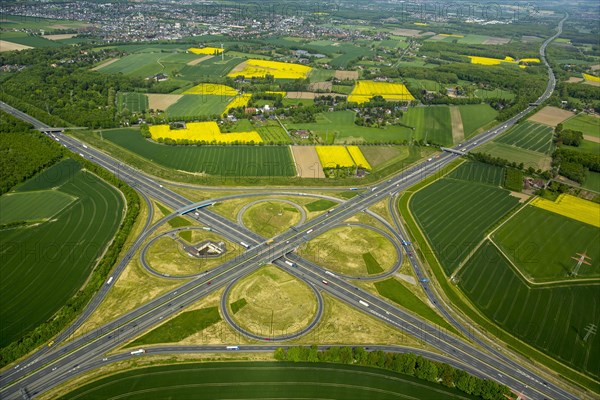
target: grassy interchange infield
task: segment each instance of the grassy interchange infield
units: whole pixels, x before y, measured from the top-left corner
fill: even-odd
[[[273,237],[285,231],[300,221],[301,215],[299,211],[294,207],[285,203],[274,201],[266,201],[254,205],[247,209],[243,216],[244,225],[251,230],[264,237],[268,238]]]
[[[268,337],[281,335],[296,332],[307,326],[314,317],[317,311],[317,302],[311,289],[304,283],[282,270],[272,265],[267,265],[235,283],[227,300],[230,305],[233,319],[243,328],[256,334]],[[235,315],[231,304],[235,304],[242,299],[246,300],[244,305],[237,304]]]
[[[217,266],[237,256],[241,253],[241,247],[212,232],[208,232],[203,230],[193,230],[189,231],[181,231],[178,236],[190,245],[194,245],[209,239],[214,242],[224,242],[227,249],[226,253],[219,257],[204,257],[198,258],[192,257],[185,251],[180,243],[171,237],[165,236],[158,239],[148,248],[147,257],[148,264],[156,271],[160,273],[165,273],[174,276],[196,274]],[[191,240],[188,240],[188,233],[191,233]]]
[[[48,221],[35,225],[4,230],[0,234],[0,246],[3,250],[0,265],[0,292],[3,298],[12,300],[2,302],[0,309],[0,320],[4,321],[0,328],[0,346],[6,345],[49,318],[84,284],[96,261],[118,229],[122,216],[124,201],[120,193],[94,175],[82,171],[76,161],[67,158],[16,188],[21,202],[1,209],[3,213],[12,214],[12,209],[26,217],[20,208],[27,207],[37,219],[52,218]],[[69,205],[54,201],[59,194],[70,199]],[[56,196],[46,197],[47,189],[56,191]],[[41,203],[39,197],[42,193],[47,203]]]
[[[463,292],[449,280],[435,254],[411,212],[411,205],[414,194],[436,182],[461,164],[463,160],[457,160],[435,175],[430,177],[406,191],[399,199],[398,204],[399,209],[415,246],[415,251],[419,258],[425,261],[427,267],[436,278],[438,284],[453,305],[478,325],[480,330],[497,337],[509,347],[515,349],[526,357],[547,366],[564,377],[586,388],[598,391],[598,385],[597,368],[595,373],[582,374],[572,367],[569,363],[558,360],[546,351],[541,351],[530,343],[521,340],[507,327],[501,327],[486,315],[482,314]],[[510,291],[507,287],[505,291]]]
[[[224,362],[222,363],[195,363],[149,367],[122,372],[99,379],[60,397],[61,400],[85,398],[89,400],[124,397],[132,400],[154,398],[197,399],[201,392],[203,398],[256,399],[275,398],[283,399],[290,398],[367,399],[382,399],[414,398],[443,400],[448,399],[468,399],[473,398],[455,390],[404,375],[380,369],[363,367],[320,363]]]
[[[360,226],[338,226],[312,239],[300,247],[299,254],[304,257],[336,273],[352,276],[362,276],[380,273],[390,269],[397,261],[396,251],[392,243],[378,232]]]
[[[583,341],[586,325],[600,320],[600,305],[597,300],[600,283],[586,285],[565,283],[559,286],[544,286],[537,288],[530,287],[523,281],[501,254],[490,242],[486,242],[459,273],[459,286],[469,297],[474,304],[490,319],[514,335],[542,351],[555,357],[573,368],[597,378],[600,367],[600,358],[596,356],[600,351],[600,336],[592,335],[587,342]]]
[[[295,176],[296,172],[291,156],[289,148],[285,146],[190,146],[180,147],[163,145],[145,140],[136,129],[118,129],[103,132],[103,138],[134,153],[168,168],[198,173],[205,173],[210,175],[235,177],[260,176],[266,177],[275,176]]]

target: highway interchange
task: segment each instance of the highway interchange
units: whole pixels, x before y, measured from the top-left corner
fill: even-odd
[[[573,399],[577,397],[498,351],[494,346],[474,335],[452,316],[428,283],[418,260],[410,256],[410,261],[430,300],[446,318],[472,342],[459,338],[356,287],[344,277],[330,275],[322,268],[294,254],[295,249],[306,241],[343,223],[349,218],[383,199],[390,198],[425,178],[434,174],[460,156],[456,153],[444,152],[439,157],[413,167],[337,206],[331,212],[323,214],[274,238],[274,243],[267,246],[264,238],[210,211],[211,204],[222,199],[213,199],[194,204],[182,196],[166,188],[158,181],[69,136],[55,132],[50,134],[71,150],[114,173],[133,187],[147,200],[152,198],[174,209],[174,213],[150,227],[148,219],[144,232],[131,246],[112,274],[115,280],[153,232],[170,218],[184,214],[213,229],[224,237],[238,243],[242,241],[252,246],[249,250],[220,266],[198,276],[174,290],[159,297],[95,330],[77,338],[70,337],[98,306],[111,287],[105,284],[75,323],[56,338],[54,346],[37,351],[12,369],[3,372],[0,378],[0,397],[10,399],[44,392],[71,378],[105,363],[132,356],[128,353],[105,357],[107,353],[159,323],[163,319],[222,287],[229,287],[235,282],[265,264],[272,263],[301,279],[318,292],[323,291],[423,341],[444,354],[444,361],[481,376],[499,381],[530,398],[539,399],[548,398]],[[503,132],[536,107],[530,107],[498,126],[462,143],[458,151],[467,151],[492,139]],[[262,340],[267,344],[260,346],[240,346],[242,351],[271,351],[280,346],[268,343],[281,338],[255,335],[254,339]],[[225,351],[225,347],[184,348],[173,346],[159,349],[152,349],[152,353],[161,352]],[[2,103],[1,108],[32,124],[43,132],[48,126]],[[550,67],[548,86],[539,103],[549,97],[556,83]],[[406,238],[394,212],[396,241]],[[556,35],[545,42],[539,51],[545,65],[545,46],[561,33],[563,18]],[[319,313],[309,328],[320,319]],[[234,328],[240,328],[225,316]],[[287,195],[298,194],[291,192],[281,192]],[[291,267],[285,260],[294,262]]]

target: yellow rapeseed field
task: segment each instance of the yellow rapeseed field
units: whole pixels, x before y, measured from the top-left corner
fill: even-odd
[[[488,65],[498,65],[504,62],[512,62],[504,59],[491,58],[487,57],[472,56],[468,56],[471,60],[472,65],[473,64]]]
[[[523,58],[518,61],[520,62],[535,63],[539,63],[541,62],[540,59],[536,58]]]
[[[204,55],[212,55],[219,54],[223,52],[223,49],[214,47],[205,47],[203,48],[190,48],[189,47],[188,52],[195,54]]]
[[[600,77],[599,77],[592,75],[584,73],[582,74],[585,80],[588,81],[596,82],[600,82]]]
[[[264,60],[250,59],[245,61],[244,69],[237,71],[238,68],[234,68],[227,76],[234,77],[241,75],[247,78],[256,77],[263,77],[268,74],[277,79],[302,79],[307,77],[312,68],[308,66],[297,64]]]
[[[282,91],[265,91],[266,94],[278,94],[282,96],[283,97],[285,97],[287,93],[288,92]]]
[[[351,167],[359,166],[366,169],[371,169],[370,165],[360,150],[357,146],[343,146],[315,146],[320,162],[324,168]]]
[[[243,94],[236,97],[227,105],[225,110],[222,115],[226,115],[229,111],[230,109],[235,108],[242,107],[246,107],[252,96],[251,94]]]
[[[398,83],[378,82],[359,80],[356,83],[351,93],[348,97],[348,101],[351,102],[361,103],[368,102],[373,96],[380,95],[385,99],[391,101],[411,101],[415,99],[403,83]]]
[[[421,26],[426,26],[430,25],[428,23],[418,22],[414,22],[414,25]]]
[[[358,146],[348,146],[347,149],[353,160],[356,165],[363,168],[367,170],[371,170],[371,167],[369,163]]]
[[[262,142],[262,139],[256,131],[228,133],[222,133],[217,123],[213,121],[208,122],[193,122],[187,123],[185,129],[181,129],[171,130],[169,125],[155,125],[150,127],[150,131],[152,139],[164,138],[168,138],[176,140],[181,139],[185,139],[197,141],[204,141],[208,143],[233,143],[231,142],[247,143],[252,142],[257,143]]]
[[[556,201],[552,201],[538,197],[530,203],[535,206],[567,217],[582,222],[595,226],[600,228],[600,204],[595,203],[587,200],[582,199],[566,194],[561,194]]]
[[[463,35],[451,34],[439,34],[440,36],[449,37],[464,38],[464,36]]]
[[[208,83],[201,83],[183,92],[183,94],[188,94],[211,95],[218,95],[231,97],[237,95],[238,91],[232,87],[220,84]]]

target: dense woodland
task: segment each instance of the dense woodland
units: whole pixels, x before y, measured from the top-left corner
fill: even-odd
[[[367,351],[362,347],[332,347],[326,350],[320,351],[315,347],[301,347],[278,348],[273,356],[280,361],[305,362],[326,362],[382,368],[392,371],[416,377],[430,382],[439,383],[445,386],[458,389],[468,394],[491,400],[505,400],[507,395],[511,395],[510,388],[490,380],[480,379],[465,372],[454,368],[447,364],[429,360],[411,353],[405,354],[379,351]]]
[[[63,148],[39,132],[31,130],[32,126],[17,119],[4,111],[0,111],[0,195],[7,192],[16,185],[30,178],[40,171],[54,164],[63,157]]]

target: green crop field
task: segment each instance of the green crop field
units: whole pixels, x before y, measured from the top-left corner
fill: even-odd
[[[512,92],[507,90],[499,89],[485,90],[487,89],[475,89],[475,96],[484,100],[491,99],[502,99],[511,100],[515,98],[515,94]]]
[[[381,129],[354,125],[355,115],[354,111],[334,111],[336,112],[316,114],[317,123],[284,123],[288,129],[308,129],[315,133],[326,143],[331,144],[335,141],[335,143],[342,143],[388,141],[396,141],[411,140],[412,129],[401,126],[392,126]]]
[[[156,74],[162,72],[164,68],[158,62],[161,58],[165,57],[165,53],[156,52],[158,53],[143,53],[131,54],[122,58],[115,62],[100,68],[99,71],[112,74],[117,73],[122,73],[126,75],[144,77],[148,77]]]
[[[120,129],[102,132],[104,138],[142,157],[166,167],[191,172],[202,172],[210,175],[227,177],[276,176],[295,176],[296,172],[289,148],[285,146],[169,146],[156,143],[144,139],[137,129]]]
[[[591,171],[589,171],[586,179],[583,185],[584,188],[600,193],[600,173]]]
[[[44,47],[56,47],[61,46],[61,43],[52,40],[46,39],[40,36],[34,35],[30,35],[24,32],[2,32],[1,39],[6,41],[33,47],[43,48]]]
[[[264,142],[271,144],[280,143],[287,143],[291,144],[292,142],[291,138],[279,124],[271,123],[267,125],[256,128],[249,129],[251,130],[255,130],[259,133]]]
[[[580,114],[563,122],[563,129],[570,129],[583,132],[584,135],[589,135],[597,137],[600,137],[600,118],[584,114]]]
[[[30,17],[18,15],[7,15],[3,14],[0,23],[0,28],[9,30],[10,29],[20,29],[43,30],[47,33],[51,33],[53,30],[78,28],[87,25],[86,23],[79,21],[49,19],[37,17]],[[2,35],[4,36],[4,31]]]
[[[216,95],[201,95],[191,94],[189,95],[184,95],[174,104],[168,107],[166,111],[167,115],[173,117],[191,117],[211,115],[216,114],[220,115],[224,112],[227,105],[232,99],[231,97]]]
[[[121,195],[114,189],[93,175],[80,170],[78,164],[72,160],[66,160],[52,167],[18,188],[19,195],[24,196],[37,194],[28,190],[54,190],[63,194],[64,198],[76,199],[69,206],[57,212],[58,208],[66,203],[57,204],[55,196],[49,196],[48,205],[38,205],[38,210],[31,210],[40,219],[53,217],[50,221],[36,225],[0,231],[0,246],[3,250],[0,265],[0,292],[3,298],[12,300],[2,302],[0,308],[0,320],[5,321],[0,327],[0,347],[4,346],[52,316],[83,284],[90,273],[95,262],[116,232],[122,217],[124,203]],[[11,214],[11,208],[3,208],[1,212]]]
[[[404,398],[435,399],[439,400],[452,399],[468,399],[472,398],[456,390],[404,375],[375,368],[321,363],[223,362],[221,363],[191,363],[150,367],[132,370],[105,377],[89,383],[61,397],[61,400],[74,399],[85,399],[89,400],[113,398],[142,399],[161,399],[174,398],[182,400],[204,398],[248,399],[289,398],[366,399],[370,400],[376,398],[382,400]]]
[[[309,212],[323,211],[327,210],[332,207],[338,204],[330,200],[322,199],[320,199],[313,202],[306,204],[305,207]]]
[[[532,206],[527,206],[507,222],[494,234],[493,239],[500,247],[504,253],[521,271],[528,278],[535,282],[541,282],[568,279],[568,275],[576,263],[571,257],[584,251],[594,260],[600,259],[600,247],[596,245],[600,242],[600,230],[593,226]],[[600,269],[583,265],[578,274],[581,278],[600,277]]]
[[[498,112],[487,104],[476,104],[474,105],[461,105],[459,106],[465,137],[467,138],[471,137],[477,133],[479,129],[487,125],[496,118]]]
[[[600,154],[600,143],[595,142],[587,140],[582,140],[579,146],[578,147],[570,146],[563,146],[566,148],[577,151],[585,153]]]
[[[180,73],[184,79],[195,81],[200,81],[204,78],[209,77],[220,77],[225,75],[233,68],[244,60],[238,57],[225,57],[223,62],[220,57],[214,57],[204,61],[196,65],[186,65],[181,68]]]
[[[146,95],[142,93],[137,93],[133,92],[129,93],[125,93],[119,92],[117,96],[117,108],[119,113],[123,112],[124,109],[128,109],[129,111],[137,113],[141,113],[145,112],[148,108],[148,99]]]
[[[20,193],[14,193],[6,194],[0,197],[0,224],[6,224],[18,221],[39,221],[49,219],[77,199],[70,195],[60,191],[50,190],[40,191]],[[5,211],[10,209],[10,212]]]
[[[415,193],[411,200],[410,207],[415,218],[430,243],[447,274],[451,274],[468,254],[484,237],[485,232],[499,219],[519,203],[517,198],[511,196],[509,191],[492,186],[473,182],[451,179],[442,179]]]
[[[552,141],[553,137],[553,129],[550,127],[545,125],[529,122],[523,122],[515,126],[514,126],[495,140],[497,142],[517,147],[522,149],[529,150],[545,154],[550,155],[553,149],[553,145]]]
[[[530,150],[528,150],[498,142],[493,141],[485,144],[475,150],[479,152],[491,154],[492,156],[501,158],[509,161],[510,162],[523,163],[526,169],[531,166],[535,169],[547,170],[550,168],[551,158],[545,154]]]
[[[494,186],[501,186],[503,183],[505,172],[504,168],[487,164],[475,162],[469,162],[463,164],[447,175],[447,178],[483,183]]]
[[[405,112],[401,122],[407,125],[414,128],[415,138],[429,141],[437,144],[449,146],[453,144],[451,122],[449,108],[446,106],[432,106],[428,107],[420,107],[412,108]]]
[[[555,357],[576,370],[582,371],[598,380],[600,368],[600,335],[592,335],[585,343],[585,327],[600,320],[600,304],[598,298],[599,284],[545,286],[530,289],[509,265],[507,261],[490,242],[486,242],[468,262],[459,275],[459,286],[485,315],[512,334],[537,348],[544,353]]]

